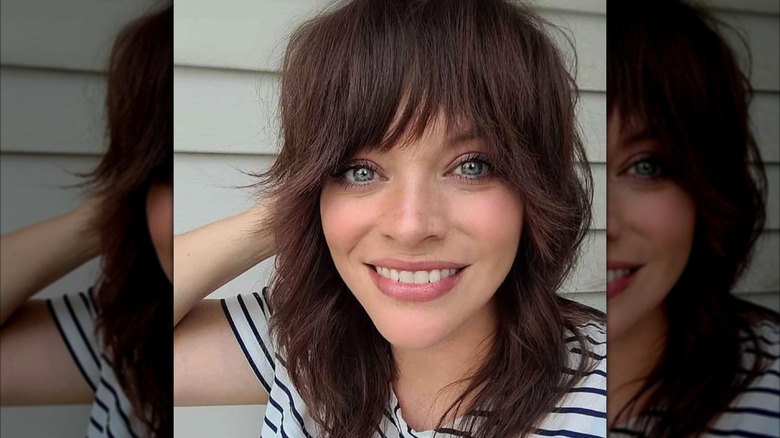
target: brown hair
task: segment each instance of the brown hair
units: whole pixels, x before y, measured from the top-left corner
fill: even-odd
[[[764,225],[766,177],[750,126],[749,107],[752,91],[730,48],[719,33],[723,25],[704,11],[678,1],[609,2],[608,61],[608,112],[618,111],[631,129],[642,128],[656,139],[663,152],[665,169],[694,199],[697,217],[693,247],[683,274],[666,298],[665,307],[669,325],[664,352],[638,393],[620,412],[619,421],[638,413],[643,436],[664,437],[690,436],[704,432],[767,363],[762,356],[757,354],[751,370],[743,369],[741,341],[746,335],[755,351],[763,351],[752,325],[763,320],[777,320],[777,314],[735,297],[730,292],[750,260],[751,251]],[[638,407],[641,397],[647,397],[647,402]]]
[[[113,369],[137,416],[143,421],[152,436],[172,436],[172,337],[170,333],[170,320],[172,312],[172,285],[161,268],[150,237],[146,215],[146,200],[149,189],[153,183],[170,183],[172,177],[173,111],[172,63],[173,49],[173,24],[172,5],[157,12],[144,16],[130,24],[119,34],[112,52],[108,70],[106,107],[108,127],[108,149],[98,167],[88,176],[101,202],[95,224],[101,240],[102,270],[94,295],[98,318],[98,326]]]
[[[514,265],[498,291],[499,328],[487,360],[472,376],[464,376],[468,387],[447,413],[483,413],[470,416],[465,436],[482,437],[515,436],[532,432],[592,363],[585,357],[570,370],[567,331],[575,334],[582,352],[590,349],[577,325],[604,315],[563,298],[555,293],[569,272],[591,219],[591,176],[575,123],[576,87],[540,18],[526,7],[499,0],[478,1],[356,0],[342,3],[302,25],[291,37],[283,64],[281,106],[283,147],[277,160],[259,183],[277,200],[273,222],[278,255],[268,298],[274,311],[271,321],[288,372],[322,433],[330,437],[371,436],[385,411],[396,370],[390,347],[339,276],[328,251],[319,216],[319,199],[325,180],[359,149],[388,149],[421,135],[439,113],[450,123],[467,123],[486,144],[497,176],[515,189],[525,202],[524,230]]]

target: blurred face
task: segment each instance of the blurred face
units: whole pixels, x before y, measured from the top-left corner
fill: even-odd
[[[168,279],[172,281],[173,249],[173,195],[171,183],[155,183],[149,190],[147,198],[146,208],[149,232],[153,244],[159,261]]]
[[[365,152],[352,157],[335,176],[329,178],[322,192],[320,205],[323,231],[337,270],[349,288],[362,305],[382,335],[396,348],[424,349],[471,333],[495,329],[494,294],[510,270],[518,248],[523,220],[523,205],[516,193],[492,175],[492,169],[480,140],[461,132],[445,132],[442,124],[433,124],[419,140],[408,146],[394,148],[387,153]]]
[[[607,249],[608,267],[608,335],[610,341],[631,338],[635,333],[658,325],[652,323],[665,318],[661,304],[683,272],[692,248],[696,215],[693,200],[675,181],[667,176],[656,141],[638,131],[622,129],[619,114],[614,110],[608,121],[608,225],[608,245]]]

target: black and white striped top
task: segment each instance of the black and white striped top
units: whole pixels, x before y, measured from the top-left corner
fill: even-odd
[[[759,354],[768,360],[769,365],[764,372],[753,380],[751,384],[742,390],[739,395],[706,432],[702,437],[776,438],[780,437],[780,329],[778,325],[767,322],[753,326],[759,338],[762,351],[756,352],[752,343],[746,335],[743,340],[743,369],[746,373],[752,368],[755,355]],[[616,438],[631,437],[644,437],[645,435],[639,431],[635,420],[617,428],[610,432],[610,437]]]
[[[290,380],[287,371],[276,355],[276,343],[270,338],[268,322],[270,312],[264,294],[256,293],[236,296],[222,300],[222,307],[240,346],[259,381],[269,394],[269,399],[260,438],[286,437],[293,438],[307,438],[316,436],[315,422],[307,413],[306,407]],[[578,438],[606,437],[606,334],[604,326],[599,324],[589,324],[581,327],[592,345],[592,351],[587,353],[596,360],[597,367],[577,384],[559,405],[543,422],[534,436],[543,437],[556,436]],[[377,425],[375,437],[388,438],[433,438],[433,431],[415,431],[404,420],[397,399],[393,393],[381,423]],[[435,436],[443,438],[463,436],[455,423],[451,429],[440,429]],[[572,363],[579,363],[581,351],[572,336]]]
[[[92,300],[92,289],[87,293],[82,292],[55,298],[48,300],[48,307],[62,337],[76,364],[87,383],[96,393],[87,427],[87,438],[100,437],[135,438],[145,436],[143,423],[134,415],[129,401],[118,383],[111,365],[110,359],[106,357],[100,335],[95,329],[95,307]]]

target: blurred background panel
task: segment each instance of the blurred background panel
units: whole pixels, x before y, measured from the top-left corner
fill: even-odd
[[[736,293],[745,298],[780,312],[780,242],[780,2],[773,0],[757,0],[736,2],[721,0],[710,0],[704,3],[712,8],[715,15],[733,28],[736,33],[726,33],[727,37],[744,65],[750,69],[750,80],[755,92],[751,113],[754,131],[767,174],[768,186],[767,221],[754,253],[753,262],[736,287]],[[743,39],[750,53],[749,57]]]
[[[298,25],[328,4],[327,0],[232,0],[226,3],[203,0],[177,0],[174,22],[174,233],[178,234],[245,210],[254,202],[252,189],[237,189],[256,181],[245,173],[269,168],[279,148],[278,98],[279,65],[289,34]],[[577,56],[576,77],[581,93],[578,109],[578,120],[590,161],[595,183],[594,222],[579,263],[563,289],[572,298],[605,311],[606,245],[606,0],[537,0],[530,2],[547,19],[562,29],[552,34],[570,60]],[[175,408],[175,433],[177,437],[242,436],[259,435],[264,407]],[[268,282],[273,266],[271,258],[213,292],[211,299],[261,290]],[[575,43],[574,52],[566,43],[567,37]]]
[[[122,1],[116,0],[74,0],[65,2],[53,0],[0,0],[0,176],[0,235],[73,209],[83,200],[80,189],[66,187],[83,181],[76,174],[94,169],[104,149],[104,120],[105,70],[111,48],[118,31],[129,21],[143,14],[158,2],[151,0]],[[4,437],[57,437],[84,436],[91,406],[0,407],[0,435]],[[43,298],[86,290],[97,278],[99,262],[95,259],[39,292],[36,297]]]

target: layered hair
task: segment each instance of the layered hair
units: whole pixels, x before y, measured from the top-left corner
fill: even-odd
[[[324,238],[319,209],[320,195],[326,180],[359,150],[388,150],[420,137],[440,115],[450,125],[467,125],[485,144],[496,174],[524,200],[524,230],[512,269],[496,294],[499,324],[487,359],[472,375],[463,377],[468,386],[439,421],[440,428],[449,414],[465,414],[465,436],[480,437],[517,436],[530,433],[593,364],[586,356],[572,364],[570,348],[591,349],[577,325],[604,318],[601,313],[561,297],[557,291],[570,271],[591,220],[592,180],[575,121],[576,86],[543,21],[528,8],[502,0],[355,0],[338,3],[294,31],[284,57],[281,85],[282,150],[271,169],[261,176],[260,187],[277,200],[271,225],[277,246],[276,271],[270,285],[271,326],[290,376],[323,435],[331,437],[371,436],[384,415],[396,371],[390,347],[338,274]]]
[[[106,359],[110,362],[120,384],[131,403],[135,414],[142,420],[151,436],[170,436],[172,432],[172,336],[160,336],[170,332],[170,317],[172,310],[172,287],[159,262],[150,235],[146,213],[147,195],[152,184],[170,184],[172,178],[173,110],[172,62],[173,50],[173,20],[172,5],[168,6],[129,23],[118,35],[111,54],[108,68],[106,105],[108,149],[96,169],[89,176],[88,181],[100,202],[93,225],[100,236],[102,260],[101,273],[93,294],[97,312],[98,329],[108,353]]]
[[[749,108],[752,92],[748,79],[723,36],[724,25],[702,10],[678,1],[609,2],[608,59],[608,113],[618,111],[627,129],[642,130],[657,141],[665,170],[693,199],[697,216],[693,245],[686,268],[664,302],[668,323],[664,351],[638,392],[618,416],[618,423],[634,416],[643,436],[664,437],[692,436],[702,433],[769,362],[757,352],[753,363],[744,364],[741,343],[747,340],[756,352],[763,350],[753,326],[763,320],[778,321],[778,315],[734,296],[731,292],[750,260],[753,247],[763,228],[765,217],[766,176],[750,125]]]

